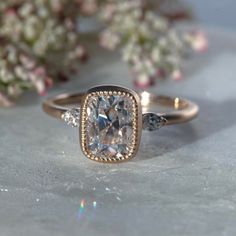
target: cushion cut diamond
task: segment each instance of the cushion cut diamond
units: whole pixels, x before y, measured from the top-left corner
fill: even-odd
[[[97,95],[89,98],[86,113],[87,113],[86,126],[86,144],[88,151],[98,158],[108,157],[113,158],[121,158],[129,153],[133,135],[133,127],[132,122],[134,118],[133,115],[132,108],[133,102],[131,98],[120,95]]]

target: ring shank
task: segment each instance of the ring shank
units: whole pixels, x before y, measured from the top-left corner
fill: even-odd
[[[162,106],[173,109],[169,112],[153,112],[161,116],[166,119],[166,121],[165,125],[169,125],[174,124],[183,123],[191,120],[197,116],[199,110],[198,105],[188,100],[175,97],[164,96],[156,95],[145,92],[141,93],[141,103],[143,110],[150,110],[151,113],[153,111],[148,107]]]
[[[151,94],[145,91],[139,94],[141,99],[141,103],[144,114],[146,110],[147,110],[152,106],[162,106],[167,107],[172,109],[172,111],[159,113],[153,112],[165,118],[167,122],[164,124],[167,125],[176,124],[186,122],[192,119],[197,116],[199,108],[196,104],[192,102],[185,99],[181,99],[176,97],[175,98],[166,96],[162,96]],[[43,110],[51,116],[61,119],[62,114],[68,110],[68,106],[74,105],[79,108],[85,94],[86,93],[77,93],[75,94],[63,94],[47,100],[43,102]],[[151,110],[147,112],[152,112]]]
[[[42,105],[44,111],[51,116],[56,118],[61,119],[62,114],[68,110],[68,105],[75,105],[78,107],[80,107],[80,105],[85,94],[86,93],[78,93],[74,94],[62,94],[50,99],[45,100]]]

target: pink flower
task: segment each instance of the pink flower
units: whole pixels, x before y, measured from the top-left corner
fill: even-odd
[[[4,107],[9,107],[13,106],[13,103],[4,93],[0,92],[0,108],[1,106]]]
[[[53,3],[51,3],[52,5],[51,6],[53,11],[57,13],[62,11],[62,5],[60,1],[59,0],[50,1]]]
[[[53,86],[53,82],[52,78],[48,77],[45,79],[45,82],[46,88],[51,88]]]
[[[35,63],[34,59],[29,57],[29,56],[23,54],[22,53],[19,57],[20,62],[23,64],[26,69],[32,69],[34,68],[36,63]]]
[[[45,80],[44,82],[45,77],[42,77],[44,71],[39,67],[38,68],[34,70],[35,71],[29,73],[29,77],[33,84],[36,90],[39,94],[43,96],[44,95],[46,94],[46,85]]]
[[[153,85],[154,85],[155,82],[153,77],[149,77],[148,75],[140,75],[140,77],[139,75],[135,81],[134,80],[134,85],[139,88],[144,89],[146,89]]]
[[[120,37],[116,34],[109,31],[104,31],[100,34],[99,39],[99,44],[103,47],[109,50],[113,50],[117,47],[120,42]]]
[[[98,7],[96,0],[85,0],[87,1],[83,1],[80,7],[81,7],[81,10],[84,14],[91,15],[95,13]]]
[[[198,31],[196,32],[197,31],[190,33],[190,37],[192,37],[192,45],[193,49],[197,51],[198,52],[203,52],[207,51],[208,47],[208,41],[206,35],[202,32]]]
[[[43,80],[38,80],[40,79],[36,80],[34,84],[35,84],[35,87],[38,93],[42,96],[46,95],[46,88],[45,84]]]
[[[177,69],[173,71],[171,75],[172,79],[175,80],[181,80],[183,77],[182,72],[179,70]]]
[[[38,67],[34,69],[33,73],[38,77],[45,77],[46,73],[46,72],[45,68],[42,67]]]
[[[84,63],[87,61],[89,56],[85,47],[80,45],[78,45],[75,50],[76,50],[77,55],[81,62]]]
[[[115,12],[115,5],[113,3],[109,3],[105,5],[104,8],[103,12],[103,16],[105,20],[111,20]]]
[[[5,12],[6,16],[16,16],[17,14],[16,10],[13,8],[8,8],[8,10],[7,8]]]

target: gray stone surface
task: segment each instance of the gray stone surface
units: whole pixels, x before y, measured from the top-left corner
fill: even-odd
[[[194,18],[198,20],[201,24],[215,26],[230,29],[236,30],[236,16],[235,12],[236,8],[236,1],[234,0],[226,0],[222,1],[208,0],[203,1],[189,0],[182,0],[179,2],[183,2],[189,6],[192,11]]]
[[[83,156],[79,146],[77,129],[68,127],[62,122],[49,117],[41,111],[41,99],[36,99],[31,93],[24,97],[15,109],[0,109],[0,236],[19,236],[32,235],[36,236],[93,235],[103,236],[148,235],[236,235],[236,229],[236,73],[236,33],[220,32],[214,30],[208,30],[211,46],[207,55],[199,55],[186,62],[185,79],[179,82],[170,81],[161,83],[151,89],[157,93],[182,96],[197,101],[200,106],[200,116],[190,123],[163,128],[157,132],[143,133],[140,151],[133,161],[121,164],[106,165],[93,162]],[[100,53],[92,49],[93,57],[91,63],[82,70],[79,78],[50,92],[50,96],[61,92],[82,90],[94,85],[104,83],[114,83],[131,87],[132,83],[126,66],[117,60],[117,55]]]

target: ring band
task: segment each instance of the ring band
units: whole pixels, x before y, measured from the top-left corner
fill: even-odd
[[[62,119],[67,123],[75,127],[79,127],[80,133],[80,142],[83,153],[90,159],[101,162],[111,163],[112,162],[118,162],[131,159],[137,153],[140,141],[142,129],[152,131],[156,130],[165,125],[177,124],[189,121],[196,117],[198,113],[198,106],[194,103],[190,101],[176,97],[160,96],[146,92],[138,93],[129,89],[117,86],[110,85],[108,86],[100,86],[89,89],[87,93],[63,94],[47,100],[43,102],[43,110],[50,115],[56,118]],[[171,111],[161,112],[157,112],[156,109],[161,107],[171,109]]]

